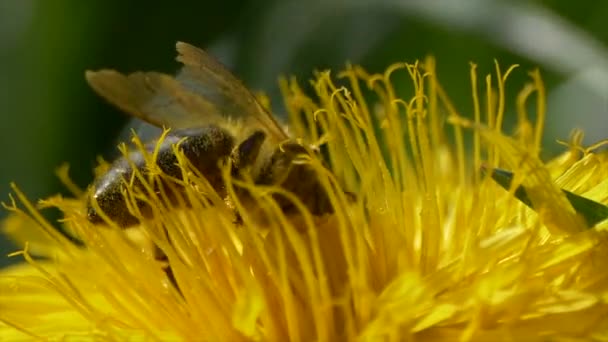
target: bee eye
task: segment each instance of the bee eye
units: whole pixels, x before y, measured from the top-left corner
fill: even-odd
[[[231,154],[231,158],[233,163],[233,174],[238,173],[242,169],[252,166],[255,162],[259,154],[262,145],[266,137],[265,133],[261,131],[256,131],[242,142],[238,146]]]
[[[248,138],[239,145],[238,149],[239,151],[239,155],[248,155],[255,151],[259,149],[265,138],[265,133],[261,131],[256,131]]]

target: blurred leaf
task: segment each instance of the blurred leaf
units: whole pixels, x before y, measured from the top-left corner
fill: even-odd
[[[608,218],[608,207],[602,204],[562,189],[568,200],[577,213],[583,217],[589,227],[593,227],[598,223]],[[497,168],[493,168],[492,171],[491,177],[506,190],[510,190],[514,175],[509,171]],[[526,190],[523,186],[519,186],[515,189],[514,196],[529,207],[534,209],[534,206],[527,194]]]

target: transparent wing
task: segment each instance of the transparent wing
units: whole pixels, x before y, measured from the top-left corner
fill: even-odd
[[[251,92],[230,72],[219,62],[202,50],[186,43],[178,42],[176,46],[178,53],[177,60],[185,65],[175,78],[186,88],[204,98],[209,99],[232,118],[243,120],[245,124],[265,129],[271,136],[280,141],[287,139],[287,135],[271,114],[266,111],[257,101]]]
[[[102,70],[95,72],[88,71],[85,76],[93,89],[108,101],[130,114],[159,127],[186,128],[225,123],[229,120],[240,121],[244,127],[264,130],[270,139],[279,142],[287,139],[287,135],[272,116],[262,108],[249,90],[217,61],[203,51],[185,43],[178,43],[177,48],[179,54],[177,60],[185,65],[175,77],[157,72],[137,72],[127,76],[112,70]]]
[[[171,76],[153,72],[137,72],[127,76],[113,70],[102,70],[95,72],[86,72],[86,78],[95,91],[111,103],[117,106],[124,111],[132,115],[159,127],[181,128],[204,125],[219,120],[222,116],[217,107],[210,102],[184,90],[178,82]]]

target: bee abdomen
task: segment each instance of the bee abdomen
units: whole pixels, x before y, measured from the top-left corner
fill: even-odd
[[[178,164],[178,159],[174,152],[173,146],[178,143],[180,149],[191,164],[196,169],[202,174],[216,191],[222,192],[223,184],[219,162],[230,155],[234,144],[232,136],[224,130],[215,126],[209,126],[202,128],[179,130],[168,135],[159,147],[156,163],[164,174],[182,180],[182,169]],[[87,210],[87,216],[90,222],[97,224],[105,222],[91,203],[95,199],[99,208],[112,221],[119,226],[124,228],[138,224],[139,220],[130,211],[124,196],[126,184],[131,188],[142,190],[139,177],[133,177],[133,168],[137,169],[145,179],[148,175],[145,159],[140,151],[134,151],[126,157],[121,157],[114,162],[107,173],[101,176],[93,185],[92,193]],[[148,217],[152,214],[149,206],[142,201],[134,202],[143,217]],[[151,152],[156,147],[156,143],[147,145],[147,149]],[[169,192],[169,200],[175,197]]]

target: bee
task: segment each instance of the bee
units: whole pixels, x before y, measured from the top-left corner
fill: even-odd
[[[177,61],[184,65],[175,76],[154,72],[135,72],[127,76],[112,70],[88,71],[85,78],[95,91],[109,102],[131,115],[158,127],[170,128],[170,132],[158,147],[156,163],[164,173],[179,180],[183,176],[173,146],[177,146],[195,169],[199,171],[220,196],[226,196],[226,191],[221,169],[223,163],[230,161],[232,166],[232,175],[238,177],[241,173],[248,172],[255,183],[261,185],[276,185],[294,194],[315,216],[333,212],[328,196],[317,175],[309,165],[294,162],[299,155],[310,155],[310,149],[292,140],[271,114],[261,106],[251,92],[219,62],[202,50],[180,41],[176,46],[178,53]],[[124,196],[125,180],[138,181],[132,177],[136,169],[146,175],[146,161],[141,151],[133,151],[113,162],[107,172],[92,183],[86,217],[94,224],[102,224],[106,218],[124,229],[138,224],[139,220],[131,212]],[[277,195],[276,200],[285,213],[295,209],[289,201]],[[151,215],[151,209],[143,202],[136,202],[137,208],[144,217]],[[146,146],[151,150],[157,145],[155,141]]]

